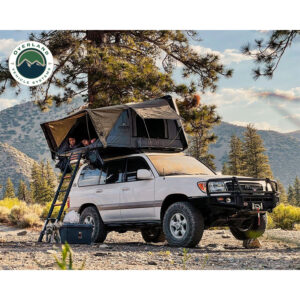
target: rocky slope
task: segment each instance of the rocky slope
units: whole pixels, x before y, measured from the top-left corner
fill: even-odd
[[[0,185],[3,186],[2,191],[0,188],[0,193],[3,192],[6,182],[7,178],[10,177],[15,186],[15,190],[17,191],[19,180],[22,179],[28,182],[31,176],[31,168],[34,161],[33,159],[29,157],[25,154],[19,151],[13,147],[5,143],[0,142],[0,181]]]

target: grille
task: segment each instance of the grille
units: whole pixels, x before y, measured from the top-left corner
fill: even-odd
[[[263,192],[263,186],[261,184],[257,183],[246,183],[242,182],[244,183],[239,183],[240,186],[242,191],[249,192]],[[227,182],[226,185],[228,191],[237,191],[238,189],[238,188],[237,184],[233,184],[235,185],[233,186],[232,182]]]

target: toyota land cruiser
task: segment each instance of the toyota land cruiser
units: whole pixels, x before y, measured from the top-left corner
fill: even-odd
[[[80,222],[94,224],[92,238],[94,242],[104,242],[108,232],[115,231],[122,233],[128,230],[140,231],[144,240],[152,243],[167,241],[171,246],[188,247],[194,247],[200,242],[204,229],[214,226],[229,226],[234,237],[240,240],[250,239],[260,236],[264,233],[267,221],[266,212],[271,212],[279,201],[277,183],[269,179],[257,179],[238,176],[234,177],[218,175],[196,159],[181,153],[172,154],[166,153],[139,153],[106,159],[102,169],[93,168],[87,164],[82,165],[76,176],[70,195],[70,210],[76,210],[80,215]]]

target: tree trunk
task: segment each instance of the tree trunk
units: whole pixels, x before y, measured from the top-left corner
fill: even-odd
[[[105,38],[105,34],[103,31],[97,30],[87,30],[86,33],[87,40],[91,41],[91,43],[94,47],[98,47],[102,44],[103,44]],[[93,85],[95,81],[95,78],[93,78],[93,72],[91,69],[88,73],[88,102],[90,107],[94,102],[95,98],[95,90],[93,89]]]

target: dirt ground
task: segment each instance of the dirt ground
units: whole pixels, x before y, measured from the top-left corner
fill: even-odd
[[[260,240],[262,247],[258,249],[246,249],[242,246],[242,242],[235,239],[228,230],[206,230],[200,243],[197,247],[186,252],[183,248],[170,247],[163,243],[157,244],[146,244],[143,240],[140,233],[128,232],[124,234],[109,233],[104,244],[82,245],[71,245],[74,255],[74,265],[78,268],[85,262],[85,269],[108,270],[126,270],[131,269],[140,270],[149,269],[180,270],[184,269],[191,270],[199,270],[203,269],[216,270],[224,269],[229,270],[296,269],[300,269],[300,231],[268,230]],[[61,245],[56,245],[36,242],[40,233],[36,231],[18,229],[0,224],[0,269],[6,270],[41,269],[57,269],[53,256],[56,252],[59,258]]]

